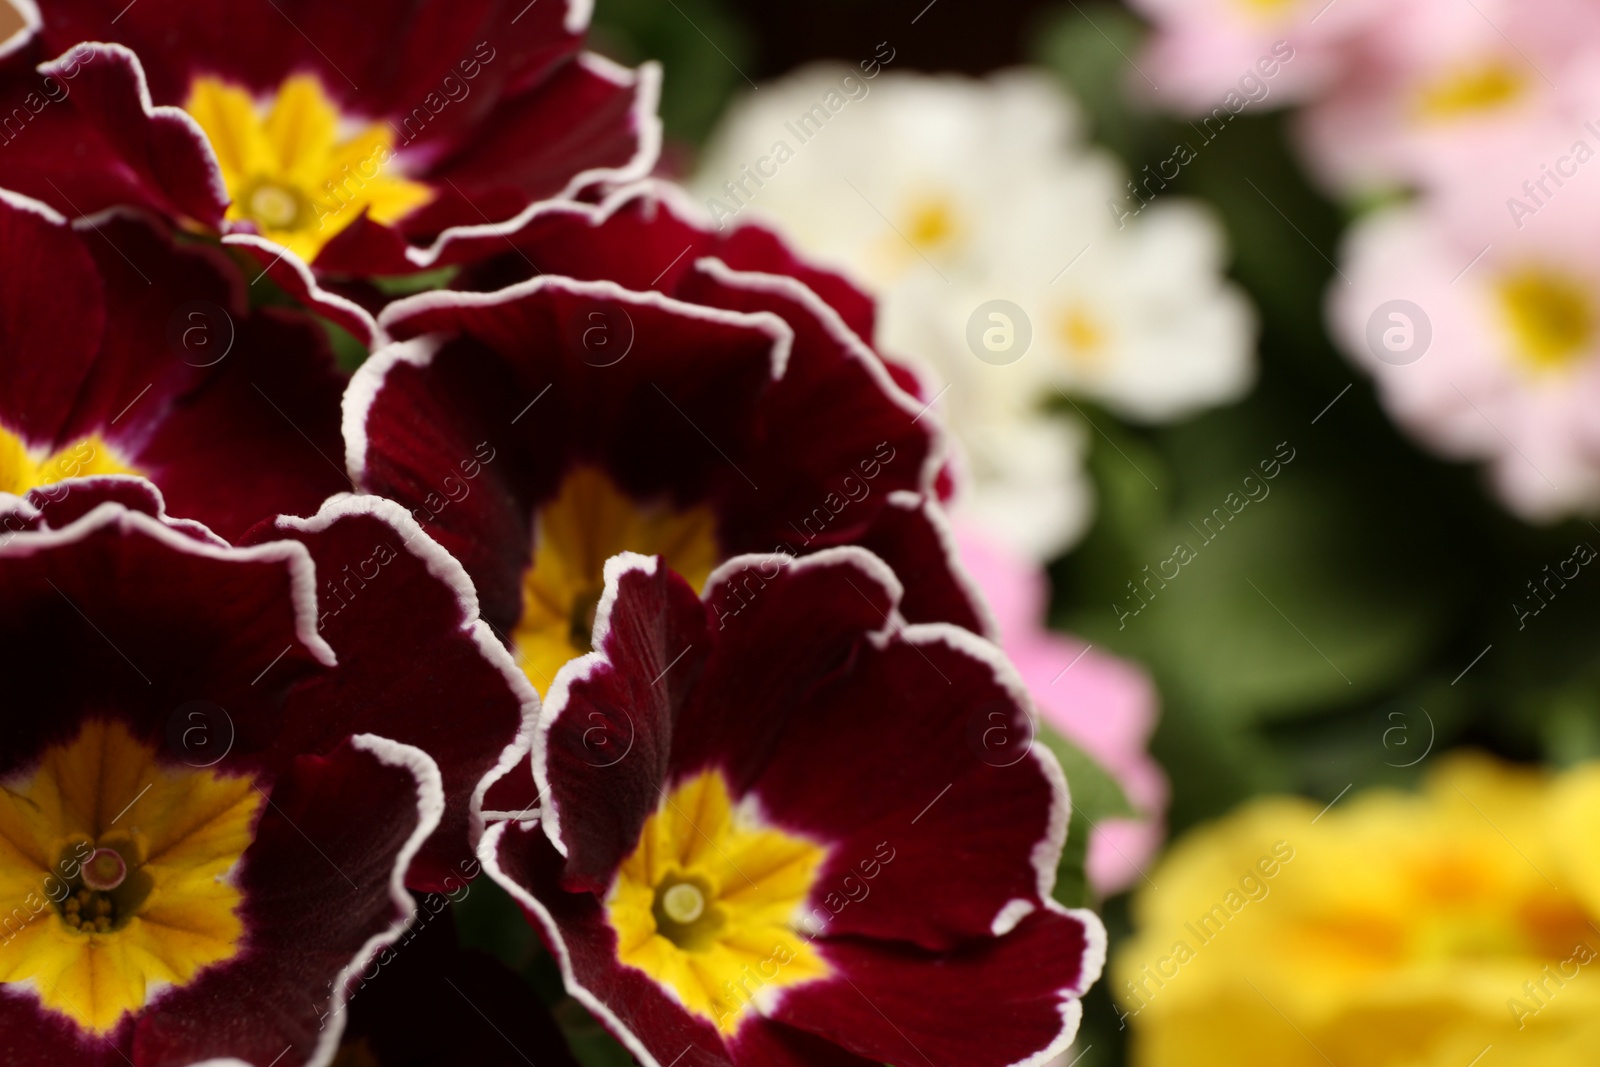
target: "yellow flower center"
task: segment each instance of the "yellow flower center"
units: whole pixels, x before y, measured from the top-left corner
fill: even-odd
[[[959,207],[954,198],[942,190],[921,190],[912,193],[893,209],[891,228],[884,231],[867,252],[868,273],[883,284],[890,284],[907,272],[918,268],[927,259],[942,263],[949,263],[960,253],[965,229]]]
[[[1475,67],[1458,68],[1423,86],[1418,95],[1418,111],[1423,119],[1444,122],[1492,111],[1510,105],[1522,96],[1527,86],[1526,76],[1506,62],[1497,59]]]
[[[64,1014],[89,1032],[109,1032],[125,1013],[139,1011],[160,988],[187,983],[203,968],[234,956],[243,931],[237,910],[243,896],[226,878],[252,840],[262,796],[250,780],[164,764],[119,721],[88,722],[72,742],[49,748],[31,775],[0,787],[0,983],[28,983],[47,1009]]]
[[[909,220],[906,231],[908,237],[921,251],[933,250],[950,242],[957,236],[958,228],[957,214],[954,206],[947,197],[926,197],[915,202],[908,214]]]
[[[602,471],[587,466],[575,468],[565,479],[554,499],[537,514],[533,562],[523,579],[523,614],[512,635],[530,680],[541,689],[547,688],[564,662],[590,651],[592,629],[603,586],[603,565],[608,558],[623,551],[664,555],[667,565],[699,590],[719,561],[714,515],[707,506],[676,511],[664,505],[644,505],[624,495]]]
[[[664,918],[674,924],[682,926],[692,924],[706,913],[706,891],[695,883],[686,881],[673,885],[660,895],[660,903]]]
[[[1064,345],[1068,363],[1080,369],[1086,369],[1098,363],[1104,352],[1107,340],[1107,334],[1102,321],[1080,304],[1075,304],[1062,314],[1058,321],[1060,337]]]
[[[618,956],[622,963],[638,968],[671,992],[689,1011],[713,1022],[723,1033],[733,1033],[765,993],[827,976],[830,969],[800,930],[801,914],[827,854],[822,846],[761,823],[752,812],[734,807],[722,774],[709,770],[679,785],[648,819],[635,851],[624,861],[607,899],[608,920],[618,936]]]
[[[0,428],[0,492],[22,495],[35,488],[53,484],[68,478],[113,474],[137,475],[141,473],[120,462],[98,436],[91,436],[52,455],[37,457],[27,449],[20,438]]]
[[[244,205],[243,212],[246,216],[255,219],[269,230],[286,230],[298,228],[303,212],[309,207],[295,189],[263,181],[246,195],[239,197]]]
[[[1529,269],[1510,274],[1501,280],[1498,287],[1501,308],[1523,365],[1535,371],[1551,371],[1567,368],[1590,348],[1595,338],[1596,319],[1594,301],[1588,284],[1572,276],[1542,269]]]
[[[195,79],[186,108],[210,138],[231,198],[228,219],[254,222],[262,234],[311,261],[324,245],[365,211],[374,222],[392,223],[433,199],[430,187],[390,173],[394,155],[391,131],[376,123],[341,138],[340,126],[347,124],[314,76],[298,74],[287,79],[264,112],[247,92],[209,76]]]
[[[1266,19],[1275,19],[1285,14],[1297,6],[1301,5],[1302,0],[1234,0],[1238,7],[1249,16]]]

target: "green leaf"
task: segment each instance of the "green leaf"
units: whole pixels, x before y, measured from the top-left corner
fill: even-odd
[[[594,1019],[581,1004],[569,998],[556,1007],[553,1014],[564,1034],[575,1057],[583,1067],[632,1067],[635,1063],[633,1056]]]
[[[752,38],[743,20],[721,0],[674,0],[673,4],[652,0],[600,0],[593,20],[591,46],[625,64],[635,65],[650,58],[661,62],[665,71],[660,110],[667,138],[697,143],[707,135],[730,97],[747,87],[746,73],[754,70]]]
[[[1113,775],[1074,742],[1045,725],[1040,725],[1035,739],[1037,743],[1043,743],[1058,759],[1066,776],[1074,813],[1083,812],[1096,824],[1107,818],[1136,817],[1138,813]]]
[[[1090,907],[1092,895],[1088,884],[1086,868],[1087,843],[1091,828],[1079,809],[1075,807],[1070,816],[1067,838],[1057,870],[1056,882],[1052,894],[1055,900],[1067,907]]]
[[[362,365],[370,354],[365,345],[353,335],[343,328],[330,320],[319,317],[334,353],[337,364],[342,370],[352,373]]]
[[[448,265],[433,270],[393,276],[373,277],[368,280],[384,295],[393,298],[399,298],[420,292],[446,287],[460,270],[459,265]]]
[[[1092,895],[1087,881],[1086,868],[1087,841],[1095,826],[1108,818],[1136,816],[1137,812],[1114,777],[1078,745],[1046,726],[1040,725],[1035,740],[1055,754],[1066,775],[1072,806],[1066,842],[1058,865],[1054,896],[1057,901],[1069,907],[1089,906]]]
[[[1083,547],[1102,552],[1102,559],[1076,559],[1067,570],[1080,606],[1065,615],[1069,629],[1152,667],[1166,702],[1201,707],[1217,726],[1230,728],[1352,704],[1396,683],[1429,651],[1446,619],[1445,575],[1412,566],[1413,538],[1374,510],[1361,487],[1330,465],[1341,442],[1311,429],[1282,430],[1247,409],[1233,409],[1164,432],[1168,465],[1160,474],[1161,494],[1125,474],[1130,460],[1108,446],[1097,447],[1094,462],[1098,483],[1117,477],[1129,488],[1103,497],[1102,530]],[[1152,520],[1151,501],[1163,505]]]
[[[514,970],[520,972],[527,968],[533,959],[542,954],[536,934],[511,896],[485,874],[471,882],[466,894],[452,906],[461,947],[479,949],[489,953]]]

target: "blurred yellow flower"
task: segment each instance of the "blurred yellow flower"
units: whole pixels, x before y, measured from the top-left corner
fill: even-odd
[[[1299,798],[1263,798],[1180,841],[1133,903],[1137,934],[1115,955],[1112,988],[1132,1033],[1132,1062],[1140,1067],[1330,1067],[1559,1067],[1600,1064],[1600,763],[1555,776],[1509,766],[1479,755],[1457,754],[1437,761],[1418,795],[1382,790],[1346,798],[1326,812]]]

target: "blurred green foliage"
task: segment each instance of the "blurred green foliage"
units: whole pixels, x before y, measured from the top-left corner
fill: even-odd
[[[1600,586],[1581,575],[1521,631],[1511,602],[1528,599],[1524,584],[1600,531],[1584,521],[1541,530],[1509,518],[1470,468],[1436,461],[1400,435],[1382,412],[1365,376],[1333,349],[1323,325],[1324,293],[1336,284],[1340,234],[1359,206],[1333,204],[1310,185],[1289,148],[1289,115],[1246,111],[1203,146],[1190,124],[1139,107],[1138,23],[1119,6],[1064,6],[1034,39],[1039,61],[1060,75],[1083,105],[1094,139],[1118,153],[1132,173],[1167,157],[1181,140],[1200,148],[1163,196],[1199,197],[1212,205],[1228,230],[1236,277],[1261,314],[1261,382],[1243,402],[1176,425],[1139,428],[1095,410],[1092,464],[1100,512],[1087,539],[1054,567],[1056,622],[1148,666],[1160,686],[1164,716],[1153,748],[1174,781],[1172,825],[1177,832],[1263,790],[1288,790],[1330,799],[1347,786],[1414,783],[1426,764],[1405,769],[1432,724],[1436,748],[1473,743],[1509,757],[1565,763],[1600,753]],[[1195,530],[1282,442],[1296,455],[1210,542]],[[1183,540],[1197,553],[1166,586],[1141,584]],[[1139,606],[1129,582],[1140,583],[1149,604],[1131,618],[1118,613]]]
[[[1135,816],[1137,812],[1114,777],[1076,744],[1045,726],[1041,726],[1035,742],[1046,746],[1059,759],[1067,780],[1071,803],[1071,812],[1066,844],[1058,866],[1054,897],[1068,907],[1090,906],[1094,903],[1086,872],[1087,845],[1091,830],[1106,819]]]
[[[665,71],[660,110],[667,139],[696,145],[706,137],[727,100],[735,91],[748,87],[740,68],[749,69],[752,48],[749,30],[718,0],[602,0],[597,4],[590,46],[630,67],[651,59],[660,62]]]

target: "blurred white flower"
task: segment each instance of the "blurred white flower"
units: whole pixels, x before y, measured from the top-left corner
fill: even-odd
[[[1090,494],[1079,464],[1086,436],[1065,401],[1089,398],[1134,421],[1174,419],[1242,396],[1254,379],[1254,318],[1245,297],[1222,277],[1223,236],[1206,208],[1161,193],[1159,181],[1141,187],[1142,210],[1113,157],[1086,144],[1073,102],[1044,74],[1012,71],[986,80],[887,73],[870,79],[846,67],[808,68],[741,100],[711,141],[693,186],[719,219],[758,214],[773,220],[810,253],[837,266],[881,298],[877,343],[891,356],[919,363],[967,460],[954,511],[1012,548],[1045,560],[1070,546],[1088,522]],[[983,306],[998,299],[1021,308],[1023,321],[997,320],[999,351],[972,343],[991,325]],[[1019,351],[1024,335],[1032,335],[1023,356],[1007,358],[1006,339]]]

